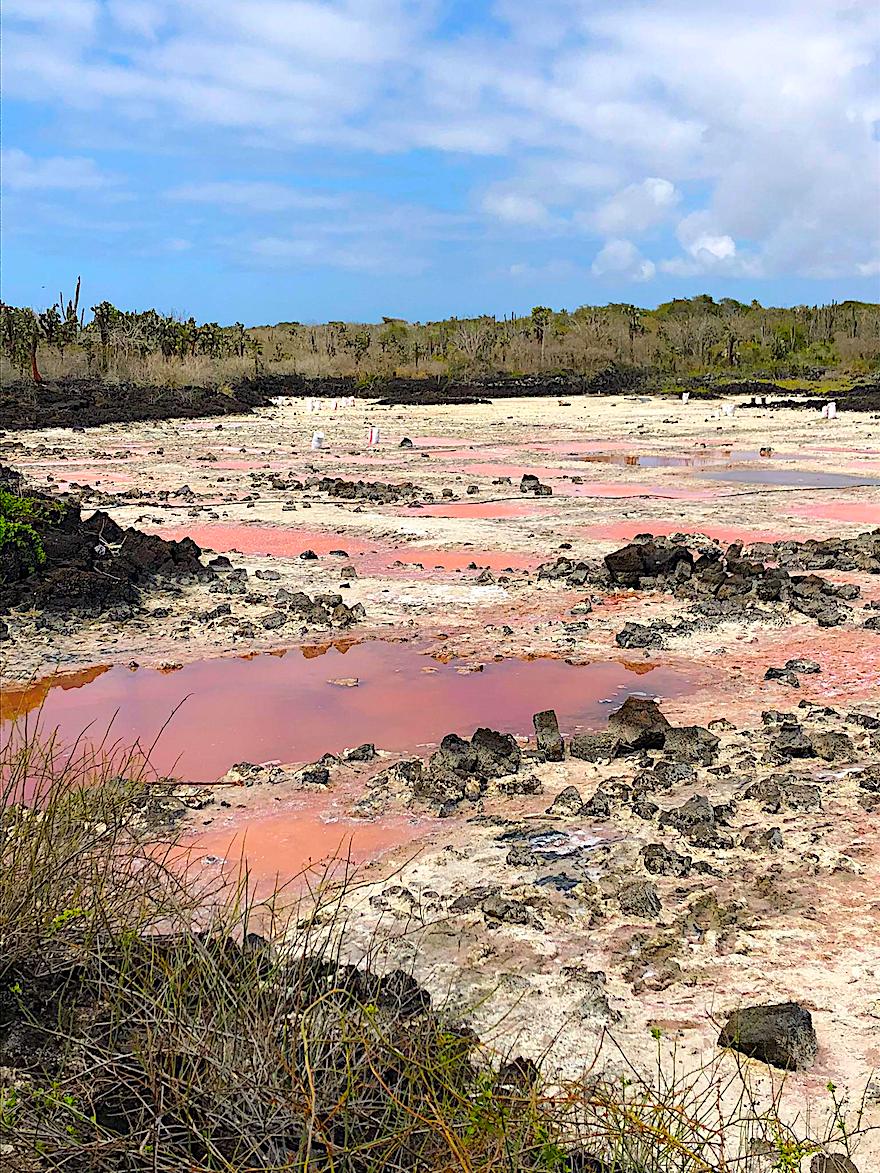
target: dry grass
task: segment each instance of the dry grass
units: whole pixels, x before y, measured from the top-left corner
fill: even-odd
[[[705,1070],[688,1072],[657,1035],[657,1069],[642,1073],[623,1062],[624,1077],[604,1078],[596,1057],[580,1079],[558,1084],[542,1066],[495,1052],[454,1021],[404,972],[377,977],[369,961],[358,969],[340,963],[345,885],[326,883],[296,899],[279,892],[260,906],[251,902],[246,870],[222,890],[201,888],[187,871],[180,837],[145,830],[153,779],[142,758],[106,744],[94,751],[83,740],[71,753],[41,738],[35,726],[18,725],[0,748],[4,785],[0,827],[0,1147],[9,1173],[41,1169],[179,1173],[183,1170],[369,1173],[382,1170],[635,1173],[795,1173],[806,1156],[832,1141],[836,1152],[854,1148],[858,1125],[834,1102],[824,1132],[808,1136],[782,1123],[775,1103],[758,1108],[747,1074],[722,1058]]]

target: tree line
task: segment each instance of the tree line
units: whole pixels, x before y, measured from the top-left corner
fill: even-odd
[[[45,311],[0,304],[2,347],[8,362],[21,374],[41,383],[46,362],[51,362],[55,374],[131,374],[149,358],[151,377],[162,377],[163,368],[193,370],[199,365],[221,377],[223,370],[297,370],[307,374],[353,374],[365,378],[404,374],[446,374],[454,377],[485,372],[531,373],[543,370],[590,373],[612,362],[643,366],[661,375],[726,372],[784,377],[816,377],[829,371],[868,374],[880,369],[880,305],[854,301],[785,308],[704,295],[672,300],[651,310],[624,303],[556,310],[538,305],[527,314],[491,315],[417,323],[387,317],[378,323],[329,322],[317,325],[291,321],[269,326],[222,325],[155,311],[125,312],[105,300],[93,305],[89,322],[80,306],[80,280],[71,299],[62,296]]]

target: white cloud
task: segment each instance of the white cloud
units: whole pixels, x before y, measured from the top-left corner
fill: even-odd
[[[704,0],[545,0],[536,21],[533,0],[496,0],[490,21],[452,22],[445,5],[414,0],[20,0],[5,0],[4,83],[8,97],[68,112],[70,128],[88,128],[94,142],[127,135],[133,146],[222,159],[223,178],[179,186],[173,198],[263,214],[318,210],[324,195],[260,181],[231,181],[230,159],[265,150],[273,160],[305,149],[320,152],[357,151],[381,167],[386,156],[416,150],[492,158],[490,174],[474,169],[473,190],[496,235],[516,227],[586,228],[609,240],[594,263],[640,280],[653,262],[669,273],[828,276],[869,276],[880,245],[877,210],[880,149],[875,68],[880,32],[877,0],[741,0],[737,6],[708,6]],[[57,159],[11,159],[17,187],[93,188],[104,182],[93,162],[60,155]],[[676,216],[680,253],[659,261],[659,232],[626,260],[622,248]],[[254,174],[251,154],[240,174]],[[387,166],[388,184],[402,183]]]
[[[242,209],[253,212],[272,213],[296,209],[333,209],[343,205],[343,199],[337,195],[308,192],[271,182],[251,181],[217,181],[182,185],[166,192],[166,198],[177,201]]]
[[[483,210],[492,216],[512,224],[539,225],[546,223],[549,217],[547,208],[541,201],[529,195],[513,191],[491,190],[484,195],[482,203]]]
[[[653,262],[643,257],[636,246],[628,239],[613,239],[606,242],[592,263],[591,270],[594,276],[639,281],[647,281],[655,276],[655,266]]]
[[[0,150],[0,170],[3,185],[7,190],[16,192],[56,190],[60,191],[93,190],[107,186],[113,180],[100,172],[93,159],[55,156],[39,158],[31,156],[16,147]]]
[[[621,233],[640,233],[660,223],[670,215],[681,198],[673,183],[663,178],[650,177],[640,183],[632,183],[615,194],[597,208],[594,219],[596,226],[603,234],[610,235]]]

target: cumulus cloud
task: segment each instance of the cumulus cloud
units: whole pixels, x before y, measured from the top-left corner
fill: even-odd
[[[626,239],[613,239],[606,242],[593,261],[591,269],[594,276],[602,278],[611,278],[643,282],[651,279],[655,274],[655,266],[653,262],[643,257],[634,243]]]
[[[594,219],[597,227],[603,234],[612,235],[624,232],[631,233],[640,233],[667,219],[679,201],[680,196],[674,185],[668,179],[648,177],[640,183],[631,184],[616,193],[597,208]]]

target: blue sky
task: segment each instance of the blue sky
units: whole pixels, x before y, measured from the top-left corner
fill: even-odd
[[[105,297],[126,308],[155,307],[222,322],[435,317],[625,300],[647,305],[703,291],[779,304],[880,297],[880,97],[877,89],[880,12],[873,0],[745,0],[727,6],[692,0],[339,0],[5,0],[3,28],[3,297],[42,308],[82,275],[86,305]]]

